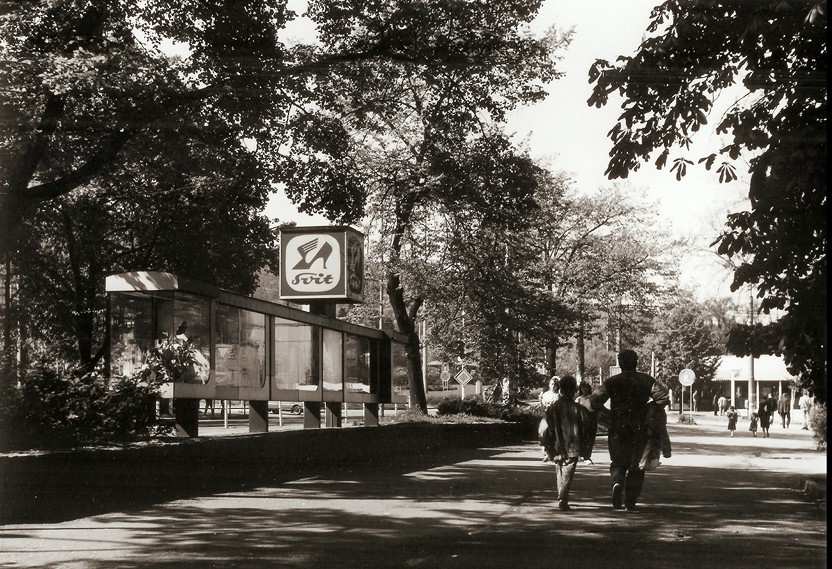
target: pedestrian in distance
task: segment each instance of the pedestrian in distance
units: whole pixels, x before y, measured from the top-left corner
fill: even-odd
[[[569,493],[579,459],[589,459],[592,451],[590,438],[594,439],[594,434],[586,431],[587,421],[586,417],[589,413],[586,408],[576,403],[574,399],[577,388],[577,380],[572,376],[567,375],[560,379],[560,398],[546,410],[546,418],[549,428],[544,438],[544,447],[550,459],[555,465],[558,508],[563,511],[570,511]]]
[[[753,412],[750,417],[749,430],[753,435],[756,439],[758,427],[759,416],[757,412]]]
[[[769,438],[769,430],[772,416],[769,411],[769,406],[766,399],[765,399],[759,403],[757,412],[759,420],[760,429],[764,438]]]
[[[809,416],[811,405],[811,398],[809,395],[808,390],[804,390],[798,402],[799,407],[801,411],[803,423],[802,426],[802,430],[808,430],[809,420]]]
[[[718,400],[719,412],[720,415],[725,415],[728,409],[729,405],[728,399],[724,396],[720,396]]]
[[[559,398],[559,387],[560,379],[556,376],[552,376],[549,381],[549,385],[548,390],[541,393],[539,397],[540,404],[543,411],[544,415],[539,424],[538,431],[539,442],[543,448],[543,462],[550,462],[551,458],[544,445],[544,438],[549,428],[549,424],[546,416],[546,412]]]
[[[712,401],[712,408],[714,416],[717,416],[718,412],[718,400],[719,396],[715,393],[713,396]]]
[[[556,376],[552,376],[549,381],[548,389],[540,394],[539,399],[541,405],[544,409],[556,402],[559,396],[559,385],[560,379]]]
[[[611,462],[611,491],[612,505],[615,510],[625,508],[629,511],[637,511],[637,503],[643,486],[645,471],[638,466],[647,442],[647,404],[651,400],[663,409],[669,402],[667,388],[647,374],[636,371],[638,356],[633,350],[624,350],[618,354],[618,364],[622,371],[604,381],[600,388],[592,398],[592,406],[594,410],[600,409],[608,399],[611,403],[608,445]]]
[[[778,409],[778,405],[772,390],[770,390],[767,395],[766,399],[764,401],[769,418],[769,426],[773,422],[773,418]]]
[[[733,437],[736,430],[737,425],[738,413],[733,405],[729,407],[727,412],[728,424],[728,431],[730,432],[730,436]],[[756,424],[755,429],[756,431]]]
[[[785,392],[780,395],[778,402],[778,413],[781,419],[781,427],[785,429],[789,428],[790,424],[791,399],[787,392]]]
[[[578,387],[578,394],[575,399],[576,403],[585,408],[588,412],[584,417],[586,422],[584,426],[584,431],[587,445],[590,450],[594,447],[595,438],[597,433],[597,425],[598,417],[597,413],[593,411],[591,402],[592,396],[592,386],[586,382],[581,382]],[[587,454],[586,459],[591,461]]]
[[[698,410],[699,394],[698,390],[694,390],[692,394],[692,412],[696,413]]]

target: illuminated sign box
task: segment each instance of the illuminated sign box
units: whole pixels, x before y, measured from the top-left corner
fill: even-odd
[[[342,226],[325,226],[321,227],[296,227],[280,229],[280,299],[297,302],[323,300],[346,302],[363,302],[364,275],[364,259],[363,234],[351,228]]]

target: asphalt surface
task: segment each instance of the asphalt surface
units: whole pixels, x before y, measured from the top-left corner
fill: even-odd
[[[697,414],[697,425],[677,425],[672,413],[669,426],[674,455],[647,476],[640,513],[613,511],[609,505],[607,440],[599,438],[592,464],[579,464],[572,494],[573,511],[563,513],[556,508],[552,466],[542,463],[540,448],[534,443],[465,452],[438,458],[433,466],[372,469],[333,470],[316,476],[248,490],[174,501],[136,510],[109,513],[60,523],[0,526],[0,567],[98,568],[103,567],[191,567],[450,568],[662,568],[666,567],[793,568],[805,569],[826,566],[825,453],[818,453],[808,431],[773,427],[771,439],[752,438],[743,419],[734,438],[728,437],[724,417]]]

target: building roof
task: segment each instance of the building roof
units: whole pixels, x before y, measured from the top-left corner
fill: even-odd
[[[754,376],[756,381],[789,381],[795,379],[787,370],[784,360],[781,356],[763,355],[754,359]],[[728,355],[722,356],[714,378],[715,381],[748,381],[750,377],[750,356],[740,357]]]

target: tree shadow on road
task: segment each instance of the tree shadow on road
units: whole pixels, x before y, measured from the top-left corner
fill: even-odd
[[[825,517],[784,485],[784,474],[762,471],[664,466],[648,474],[641,513],[614,512],[608,504],[608,471],[606,463],[580,464],[573,490],[574,511],[562,513],[554,508],[553,471],[530,445],[473,451],[449,464],[413,469],[411,464],[392,468],[365,467],[335,470],[302,479],[262,484],[254,489],[162,504],[152,508],[94,518],[100,528],[126,527],[120,541],[96,541],[96,529],[89,530],[90,549],[99,546],[97,555],[73,554],[73,559],[87,567],[207,567],[251,566],[306,567],[428,567],[432,568],[549,567],[592,568],[695,567],[825,567]],[[98,558],[106,548],[114,549],[111,558]],[[42,545],[49,549],[51,536]]]

